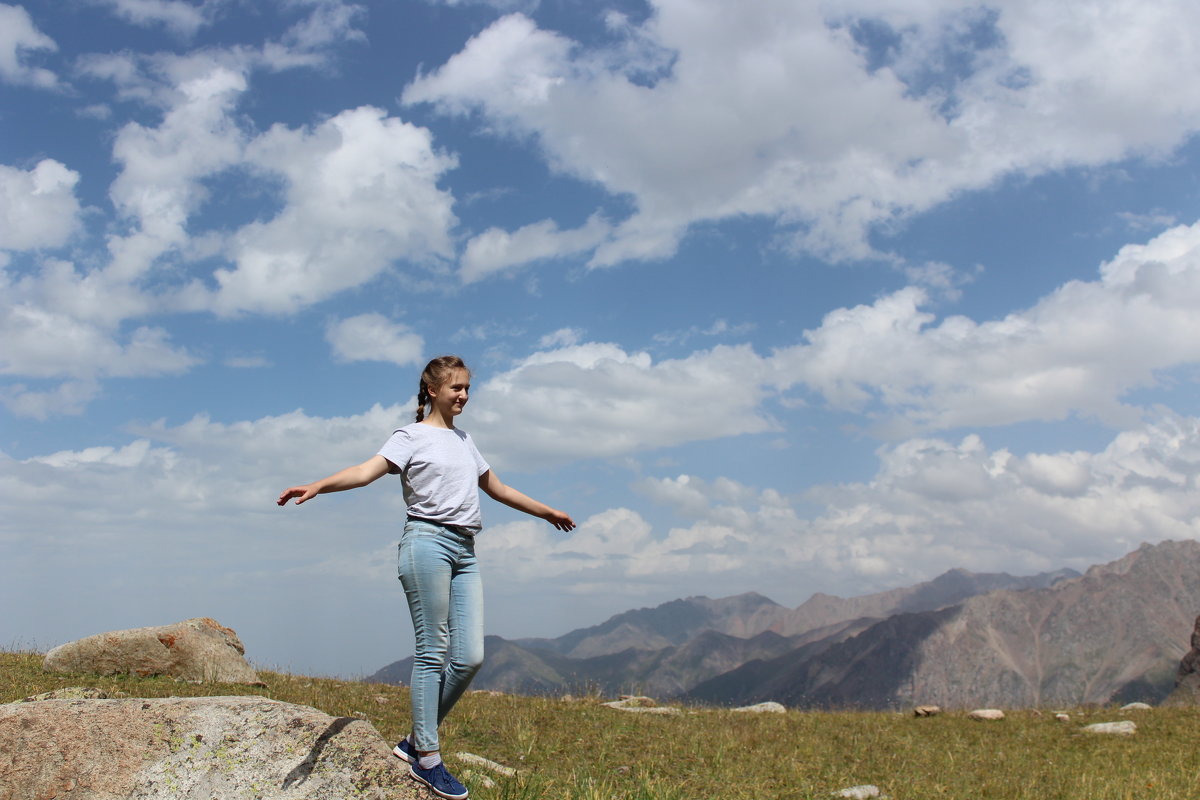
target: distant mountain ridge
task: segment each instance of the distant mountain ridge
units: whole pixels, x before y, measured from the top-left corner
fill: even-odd
[[[475,687],[525,694],[549,694],[595,689],[606,693],[637,692],[663,697],[694,697],[692,689],[751,664],[771,663],[790,654],[795,658],[816,658],[888,618],[910,611],[932,611],[982,593],[1003,589],[1023,589],[1047,586],[1078,574],[1067,569],[1030,577],[1016,577],[1005,574],[974,574],[958,568],[919,585],[853,598],[819,594],[792,610],[754,592],[725,598],[694,597],[621,613],[602,623],[552,639],[507,640],[489,635],[485,641],[486,663],[475,681]],[[411,658],[384,667],[367,680],[389,683],[406,683],[411,671]],[[729,698],[719,695],[708,702],[726,702]],[[743,694],[750,686],[728,694]]]
[[[993,695],[1012,705],[1125,702],[1135,700],[1159,701],[1170,692],[1181,657],[1188,651],[1188,637],[1200,608],[1200,541],[1182,541],[1143,546],[1119,560],[1090,568],[1083,576],[1037,591],[993,593],[965,600],[954,625],[943,626],[921,644],[917,657],[921,665],[912,674],[912,692],[943,704],[961,695],[963,675],[974,675]]]
[[[1062,569],[1030,576],[1018,577],[1003,573],[972,573],[963,569],[952,569],[927,582],[870,595],[848,598],[818,593],[788,614],[784,634],[794,634],[852,619],[867,617],[884,618],[900,613],[937,610],[974,596],[1000,590],[1022,590],[1048,587],[1061,580],[1080,576],[1076,570]]]
[[[1188,634],[1200,608],[1200,541],[1149,544],[1115,562],[1090,568],[1084,576],[1059,581],[1043,589],[1001,590],[977,595],[941,610],[897,614],[819,652],[792,651],[772,659],[752,662],[693,686],[683,697],[698,702],[744,704],[770,699],[797,707],[839,707],[888,708],[930,703],[952,708],[973,705],[1016,707],[1161,700],[1171,691],[1179,661],[1187,650]]]
[[[901,612],[935,610],[979,594],[1002,589],[1042,588],[1066,577],[1078,577],[1075,570],[1060,570],[1027,577],[1016,577],[1003,573],[973,573],[955,568],[926,583],[848,599],[818,592],[796,609],[790,609],[754,592],[714,600],[703,596],[671,601],[653,608],[644,608],[621,613],[598,625],[576,630],[555,639],[520,639],[513,642],[525,648],[548,650],[574,658],[585,658],[619,652],[629,648],[652,650],[679,645],[707,629],[746,639],[768,631],[789,637],[863,618],[884,618]]]
[[[749,638],[780,627],[790,610],[759,594],[752,592],[714,600],[703,596],[671,601],[653,608],[644,608],[621,613],[598,625],[573,631],[555,639],[522,639],[513,641],[523,647],[548,650],[574,658],[585,658],[619,652],[629,648],[654,650],[683,644],[693,637],[706,631],[714,631],[742,638]]]

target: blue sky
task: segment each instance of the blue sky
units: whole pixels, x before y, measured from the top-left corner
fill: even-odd
[[[90,633],[209,615],[239,631],[255,664],[321,674],[364,675],[410,653],[407,618],[392,562],[403,513],[398,481],[279,510],[277,492],[365,459],[412,414],[418,370],[430,356],[459,352],[474,369],[473,399],[461,421],[504,480],[574,516],[580,527],[569,535],[490,503],[481,540],[491,634],[549,636],[678,597],[759,592],[792,607],[818,591],[850,596],[915,583],[953,567],[1023,573],[1110,561],[1144,542],[1199,535],[1200,176],[1200,11],[1189,2],[841,2],[622,1],[70,0],[0,5],[0,602],[6,610],[0,645],[47,647]]]

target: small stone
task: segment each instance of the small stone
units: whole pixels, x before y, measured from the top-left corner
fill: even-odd
[[[670,707],[615,707],[619,710],[627,712],[657,715],[666,715],[677,716],[683,714],[682,710],[676,708]]]
[[[1152,706],[1143,702],[1134,702],[1122,706],[1119,710],[1124,712],[1127,711],[1133,711],[1152,710]]]
[[[631,696],[631,694],[623,694],[622,698],[601,704],[606,705],[611,709],[616,709],[622,711],[645,711],[651,714],[684,714],[678,709],[669,709],[659,705],[657,700],[651,697]]]
[[[617,767],[614,771],[617,775],[628,775],[633,769],[629,766],[622,765],[624,766]]]
[[[512,768],[505,766],[478,755],[467,752],[457,752],[454,756],[464,763],[473,765],[496,773],[508,777],[516,776],[516,770]]]
[[[383,705],[389,703],[388,698],[382,695],[378,695],[374,697],[374,701],[376,704]]]
[[[968,714],[968,718],[978,721],[990,721],[1001,720],[1005,718],[1004,711],[997,709],[977,709]]]
[[[497,788],[498,784],[488,776],[467,769],[462,771],[462,778],[467,782],[490,790]]]
[[[935,716],[941,713],[942,709],[936,705],[921,705],[914,708],[913,712],[915,717],[926,717]]]
[[[872,785],[859,785],[844,789],[834,793],[834,796],[844,798],[851,800],[866,800],[869,798],[876,798],[882,796],[879,787]]]
[[[1063,712],[1059,712],[1054,715],[1055,719],[1060,722],[1069,722],[1071,718],[1069,714]]]
[[[770,701],[753,705],[735,708],[731,711],[740,712],[763,713],[786,713],[787,708],[778,702]]]
[[[1117,721],[1119,722],[1097,723],[1085,726],[1081,729],[1088,733],[1123,735],[1132,735],[1136,733],[1137,725],[1131,721]]]

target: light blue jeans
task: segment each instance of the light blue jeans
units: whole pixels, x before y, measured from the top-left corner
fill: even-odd
[[[461,696],[483,663],[484,645],[482,584],[474,549],[474,538],[434,523],[410,519],[406,523],[398,550],[398,573],[407,598],[415,635],[415,647],[411,686],[414,746],[419,751],[439,751],[438,726]]]

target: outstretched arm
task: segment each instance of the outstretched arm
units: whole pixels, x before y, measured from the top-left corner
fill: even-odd
[[[479,487],[492,498],[513,508],[536,517],[544,519],[560,531],[569,531],[577,526],[566,512],[559,511],[531,498],[517,490],[504,484],[491,469],[479,477]]]
[[[342,491],[367,485],[387,473],[390,465],[386,459],[377,454],[363,463],[344,469],[330,476],[315,482],[286,489],[278,496],[277,505],[284,506],[289,499],[296,498],[296,505],[302,504],[318,494]]]

